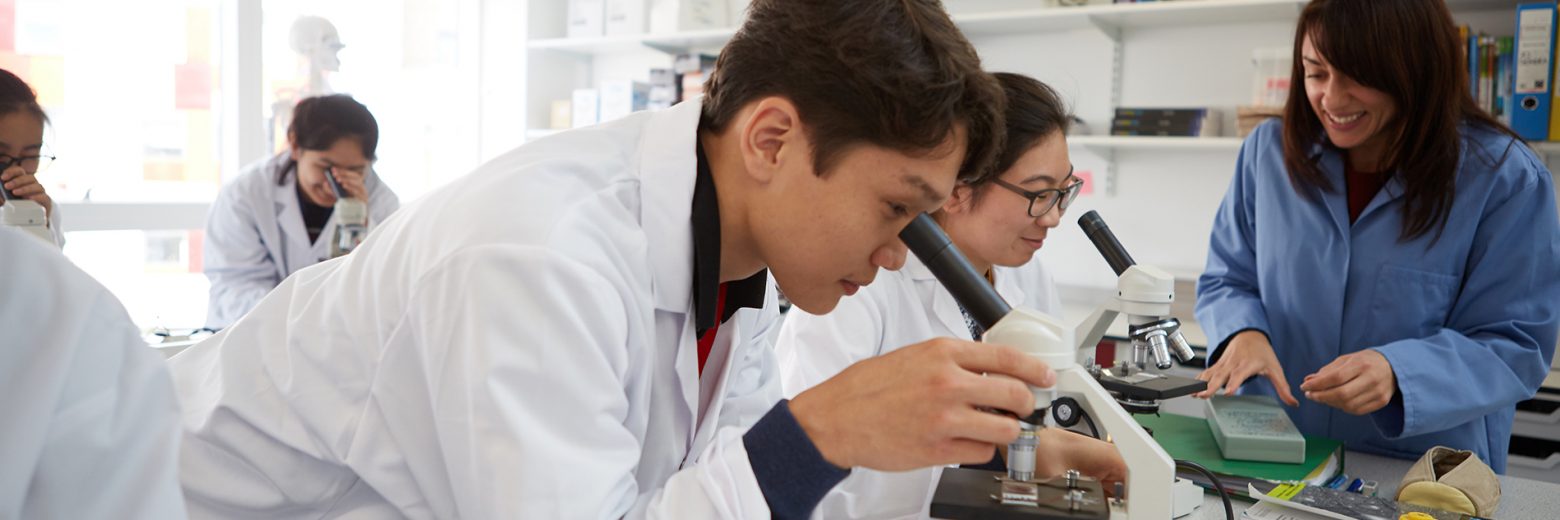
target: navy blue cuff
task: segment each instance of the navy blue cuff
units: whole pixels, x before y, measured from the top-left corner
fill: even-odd
[[[966,464],[960,466],[961,468],[983,470],[999,472],[1007,472],[1007,467],[1000,451],[994,448],[994,453],[992,459],[988,462],[977,465],[972,465]]]
[[[787,400],[781,400],[743,435],[743,441],[750,463],[774,519],[806,519],[829,491],[849,474],[849,470],[839,468],[826,461],[790,411]]]

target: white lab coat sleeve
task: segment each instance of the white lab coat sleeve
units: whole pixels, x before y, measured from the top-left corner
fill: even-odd
[[[631,329],[630,308],[642,303],[621,276],[541,248],[507,245],[477,246],[454,254],[418,280],[404,322],[426,382],[404,382],[428,385],[436,446],[426,446],[442,456],[410,459],[409,468],[417,482],[449,482],[454,517],[469,518],[763,518],[763,499],[739,442],[721,442],[707,462],[683,469],[662,486],[636,482],[635,471],[643,448],[628,424],[634,402],[627,389],[645,382],[633,380],[632,363],[647,363],[652,355],[633,335],[651,332]],[[740,495],[741,507],[732,506],[732,495]]]
[[[160,354],[143,344],[122,307],[105,290],[96,300],[77,330],[57,330],[52,333],[73,336],[80,344],[69,350],[68,373],[48,428],[48,438],[39,457],[21,518],[120,518],[155,519],[184,518],[185,509],[177,478],[178,447],[181,436],[178,404],[168,372]]]
[[[1279,131],[1277,126],[1270,123],[1259,128],[1243,145],[1230,186],[1216,214],[1211,234],[1206,268],[1199,279],[1195,314],[1209,341],[1208,359],[1211,364],[1231,337],[1238,332],[1249,329],[1271,331],[1259,291],[1255,225],[1254,192],[1253,182],[1256,172],[1251,169],[1258,162],[1255,157],[1265,135]]]
[[[1428,337],[1399,340],[1374,349],[1386,356],[1395,374],[1400,396],[1371,416],[1381,433],[1392,440],[1444,430],[1510,407],[1533,396],[1548,373],[1560,327],[1560,224],[1551,176],[1547,171],[1526,171],[1523,183],[1505,200],[1491,206],[1480,221],[1458,295],[1443,328]],[[1405,301],[1398,304],[1411,309],[1420,302]]]
[[[369,216],[372,225],[377,226],[381,224],[399,209],[400,203],[398,196],[383,180],[378,174],[374,173],[368,186],[369,192]]]
[[[254,215],[253,200],[240,190],[241,186],[235,184],[227,187],[213,204],[208,215],[203,247],[204,273],[210,282],[207,327],[218,329],[227,327],[254,308],[260,300],[281,282],[277,260],[267,250]]]
[[[891,311],[883,302],[887,288],[886,280],[877,285],[869,285],[856,294],[842,299],[833,311],[824,315],[812,315],[796,307],[786,315],[774,347],[779,358],[783,394],[789,398],[830,378],[857,362],[879,355],[887,349],[899,348],[905,345],[885,345],[885,327]],[[901,312],[912,312],[912,309],[896,309]],[[901,315],[892,319],[910,319]]]
[[[51,211],[49,211],[49,227],[54,238],[56,247],[63,249],[65,245],[65,240],[64,231],[62,226],[61,213],[59,204],[56,200]]]

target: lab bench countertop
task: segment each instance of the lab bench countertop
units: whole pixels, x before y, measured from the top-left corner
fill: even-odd
[[[1499,475],[1502,495],[1494,518],[1501,519],[1552,519],[1560,516],[1560,485],[1518,477]],[[1350,451],[1345,455],[1344,472],[1352,477],[1378,481],[1378,496],[1393,497],[1403,476],[1414,462],[1358,452]],[[1205,489],[1203,505],[1186,518],[1197,520],[1222,520],[1224,516],[1223,506],[1218,494]],[[1236,499],[1232,501],[1237,519],[1252,502]]]

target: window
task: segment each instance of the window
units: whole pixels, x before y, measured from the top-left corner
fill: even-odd
[[[343,46],[337,55],[339,71],[322,73],[329,92],[350,94],[369,108],[381,128],[375,170],[405,203],[475,167],[478,156],[478,129],[475,35],[461,32],[461,20],[472,18],[478,2],[466,0],[268,0],[263,3],[264,113],[270,127],[268,150],[285,149],[285,109],[311,89],[311,68],[320,65],[294,51],[290,39],[295,26],[307,33],[319,31],[318,20],[298,21],[303,17],[316,17],[329,21]]]

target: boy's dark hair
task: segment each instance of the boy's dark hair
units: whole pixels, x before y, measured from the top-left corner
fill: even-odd
[[[1005,126],[1006,137],[993,164],[991,178],[998,176],[1013,166],[1023,154],[1035,146],[1044,138],[1056,132],[1066,133],[1070,125],[1071,116],[1060,95],[1048,85],[1036,79],[1019,74],[1003,72],[993,74],[1000,85],[1006,99]]]
[[[745,23],[724,48],[706,85],[701,126],[710,131],[722,131],[746,104],[765,96],[783,96],[795,104],[808,131],[817,174],[826,174],[844,151],[857,144],[870,144],[913,154],[933,153],[960,127],[965,128],[966,151],[959,179],[965,183],[985,178],[1003,136],[1002,119],[1004,100],[996,81],[982,70],[978,55],[936,0],[753,0]]]
[[[8,70],[0,69],[0,115],[5,115],[19,111],[25,111],[37,117],[43,122],[48,123],[48,117],[38,102],[35,91],[23,80]]]
[[[305,150],[323,151],[330,149],[341,138],[352,138],[357,140],[366,159],[375,160],[378,135],[377,122],[365,106],[346,94],[335,94],[307,98],[300,101],[294,109],[292,120],[288,128],[288,133],[293,145]]]

